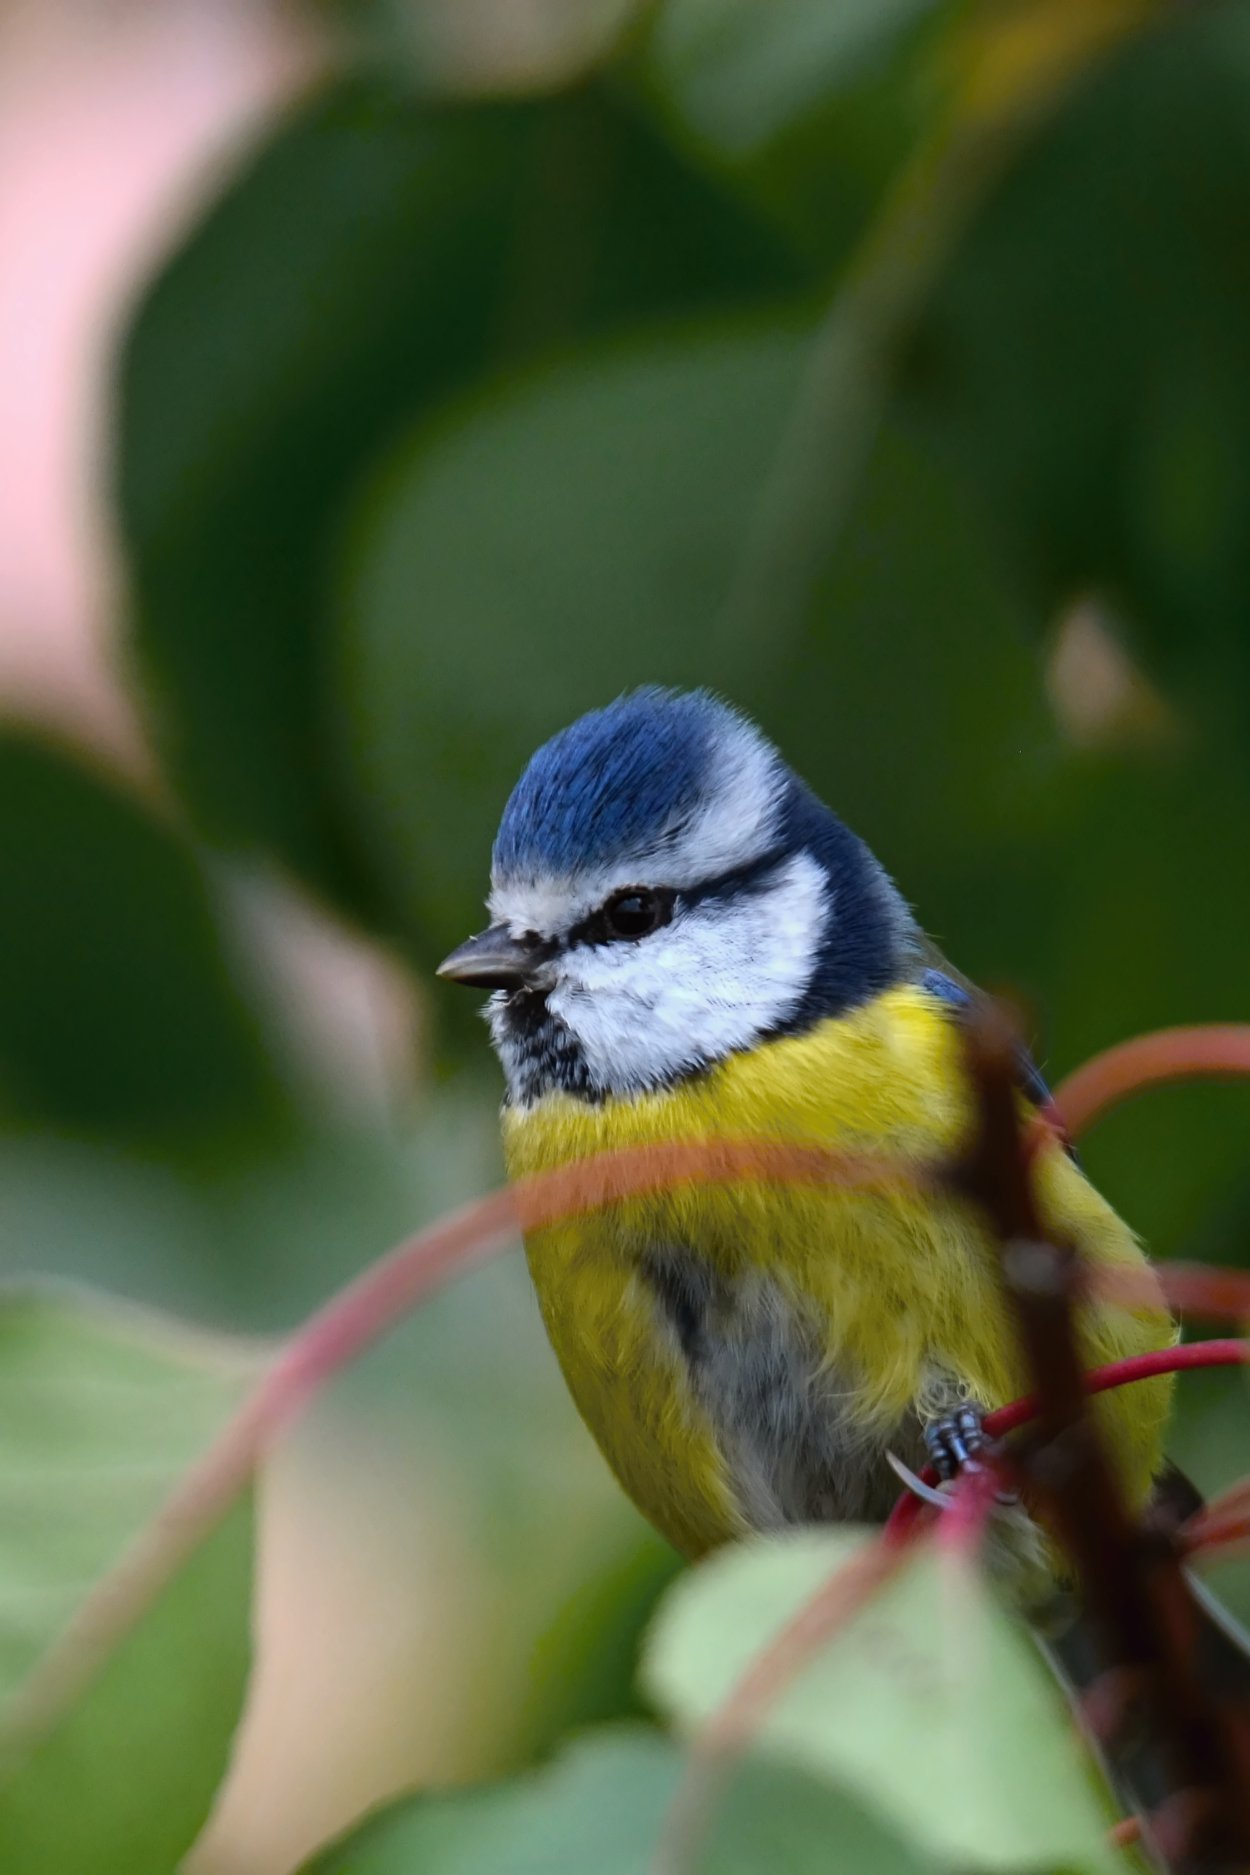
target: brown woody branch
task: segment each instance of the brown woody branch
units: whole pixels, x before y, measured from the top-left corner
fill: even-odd
[[[979,1106],[979,1127],[973,1150],[955,1174],[956,1187],[982,1207],[1001,1245],[1003,1275],[1038,1409],[1036,1437],[1023,1456],[1027,1490],[1069,1554],[1105,1654],[1106,1689],[1115,1688],[1120,1731],[1143,1735],[1160,1766],[1168,1800],[1153,1817],[1151,1836],[1171,1867],[1191,1875],[1250,1869],[1250,1708],[1230,1690],[1218,1688],[1203,1671],[1199,1637],[1204,1618],[1180,1566],[1179,1547],[1168,1531],[1131,1517],[1089,1408],[1076,1336],[1076,1308],[1082,1293],[1082,1271],[1074,1246],[1047,1241],[1035,1204],[1017,1098],[1018,1038],[1003,1011],[988,1005],[970,1016],[967,1028],[968,1059]]]

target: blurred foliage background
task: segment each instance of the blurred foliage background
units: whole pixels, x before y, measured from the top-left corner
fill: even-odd
[[[1125,0],[391,0],[341,7],[10,5],[0,8],[7,294],[0,371],[7,518],[0,533],[0,1260],[15,1299],[3,1318],[0,1489],[0,1691],[15,1688],[238,1391],[262,1337],[286,1328],[391,1242],[496,1180],[496,1077],[482,1027],[429,973],[478,918],[497,813],[528,753],[574,714],[641,680],[712,684],[756,715],[809,780],[872,844],[945,949],[972,976],[1023,998],[1051,1078],[1137,1030],[1250,1013],[1250,5]],[[565,1401],[515,1256],[435,1303],[313,1411],[267,1471],[260,1497],[255,1671],[228,1782],[190,1865],[201,1875],[279,1875],[383,1795],[523,1765],[586,1721],[637,1712],[636,1636],[676,1563],[620,1499]],[[1090,1171],[1159,1255],[1250,1260],[1250,1091],[1186,1088],[1129,1107],[1087,1143]],[[168,1838],[138,1841],[117,1791],[160,1758],[163,1732],[94,1719],[117,1761],[72,1827],[30,1790],[0,1802],[6,1868],[91,1869],[164,1870],[195,1836],[229,1749],[238,1695],[203,1683],[203,1754]],[[1207,1375],[1185,1382],[1176,1451],[1206,1485],[1228,1479],[1245,1444],[1240,1389]],[[206,1670],[245,1648],[195,1615],[180,1642]],[[27,1300],[30,1279],[71,1284],[60,1303]],[[148,1661],[122,1703],[159,1702]],[[118,1497],[141,1449],[150,1489]],[[131,1305],[103,1312],[81,1284]]]

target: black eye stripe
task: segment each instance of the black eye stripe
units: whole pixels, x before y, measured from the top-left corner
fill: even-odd
[[[766,851],[755,860],[742,867],[723,873],[680,892],[677,896],[683,905],[692,905],[749,892],[769,882],[780,865],[793,856],[794,848],[775,847]]]
[[[674,910],[730,897],[756,889],[769,881],[779,865],[791,856],[793,849],[774,847],[745,866],[731,870],[688,888],[657,887],[636,885],[621,887],[569,932],[566,945],[617,943],[639,938],[670,923]],[[610,909],[624,900],[637,897],[657,901],[662,914],[644,929],[632,932],[611,929]]]

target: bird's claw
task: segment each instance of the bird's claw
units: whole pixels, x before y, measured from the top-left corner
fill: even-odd
[[[952,1483],[963,1473],[981,1471],[979,1456],[988,1444],[984,1430],[980,1410],[967,1404],[951,1413],[928,1423],[924,1428],[924,1441],[929,1460],[943,1483]]]
[[[975,1405],[966,1405],[925,1425],[923,1434],[927,1455],[943,1486],[951,1486],[961,1476],[984,1471],[982,1455],[988,1455],[991,1443],[984,1429],[982,1412]],[[1003,1490],[996,1494],[997,1502],[1009,1505],[1019,1501],[1017,1492]]]

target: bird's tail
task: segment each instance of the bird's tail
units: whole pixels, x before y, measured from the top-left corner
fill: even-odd
[[[1248,1875],[1250,1857],[1237,1851],[1187,1845],[1183,1827],[1184,1801],[1195,1793],[1182,1791],[1170,1742],[1135,1709],[1130,1696],[1119,1697],[1100,1627],[1069,1598],[1052,1606],[1037,1629],[1038,1642],[1067,1691],[1083,1728],[1125,1810],[1140,1820],[1143,1848],[1158,1866],[1181,1875]],[[1250,1636],[1201,1581],[1187,1571],[1194,1621],[1191,1657],[1194,1679],[1202,1689],[1214,1726],[1230,1719],[1241,1742],[1250,1736]]]

